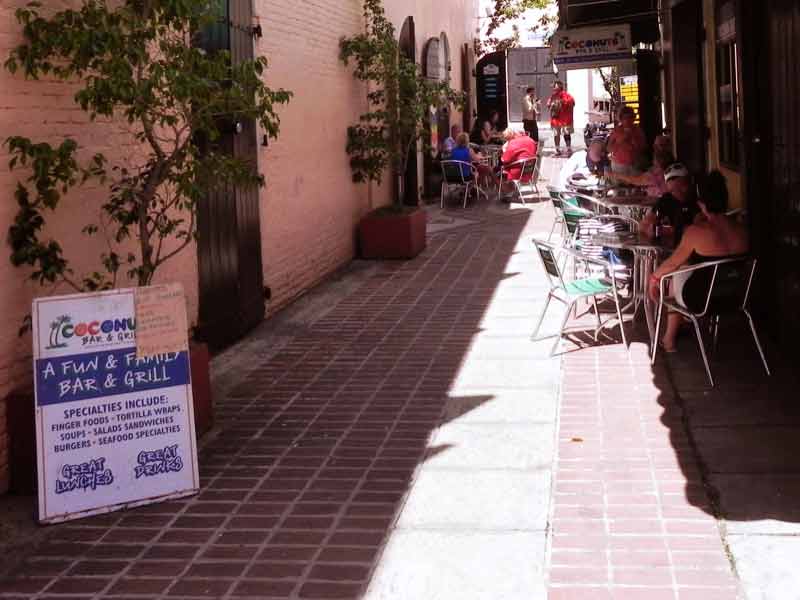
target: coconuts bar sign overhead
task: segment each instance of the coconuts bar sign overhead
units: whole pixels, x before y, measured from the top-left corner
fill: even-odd
[[[610,66],[628,63],[633,59],[631,41],[630,24],[624,25],[569,29],[557,31],[551,42],[551,51],[553,55],[553,60],[559,71],[574,69],[580,69]]]
[[[181,286],[171,285],[34,299],[32,317],[36,406],[39,518],[42,523],[53,523],[196,493],[199,486],[187,339],[176,334],[187,323]],[[147,340],[147,351],[137,347],[137,328]],[[165,344],[158,344],[158,329],[163,329]],[[147,354],[155,348],[159,353]]]

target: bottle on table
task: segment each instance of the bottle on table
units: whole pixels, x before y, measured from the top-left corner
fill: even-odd
[[[654,240],[658,242],[661,238],[662,234],[662,217],[660,209],[656,208],[655,211],[654,234]]]

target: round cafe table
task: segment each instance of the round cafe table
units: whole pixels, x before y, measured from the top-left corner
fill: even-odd
[[[609,196],[597,198],[598,203],[603,205],[613,212],[631,217],[637,221],[641,221],[647,213],[650,208],[656,205],[658,199],[652,196],[640,195],[619,195]]]
[[[633,296],[634,318],[638,312],[640,306],[642,307],[646,319],[651,346],[651,352],[656,342],[655,319],[656,304],[649,298],[647,287],[650,276],[665,256],[670,254],[674,248],[672,244],[664,242],[658,242],[638,234],[619,235],[601,233],[592,237],[592,244],[615,249],[623,249],[631,251],[634,257],[633,278]]]

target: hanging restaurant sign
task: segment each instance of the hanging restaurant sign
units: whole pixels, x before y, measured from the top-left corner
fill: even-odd
[[[197,493],[199,483],[183,289],[178,284],[35,299],[32,308],[36,430],[40,522],[52,523]]]
[[[633,58],[631,41],[630,24],[625,24],[616,26],[592,27],[560,30],[555,33],[551,41],[551,52],[553,56],[553,60],[559,71],[574,69],[581,69],[611,66],[630,62]]]

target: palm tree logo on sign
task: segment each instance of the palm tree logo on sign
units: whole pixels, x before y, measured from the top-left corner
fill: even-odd
[[[67,315],[63,315],[58,317],[50,324],[51,328],[49,339],[49,343],[46,349],[58,349],[67,347],[67,343],[59,340],[59,336],[61,333],[64,326],[71,323],[72,319]]]

